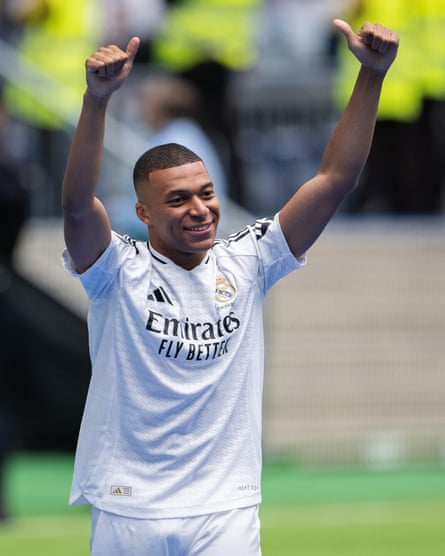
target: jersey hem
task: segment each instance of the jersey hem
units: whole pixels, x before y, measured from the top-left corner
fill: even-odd
[[[74,501],[70,501],[70,506],[88,504],[99,510],[105,511],[117,515],[131,518],[152,519],[169,519],[193,517],[217,513],[259,505],[262,500],[261,495],[257,494],[248,498],[234,500],[223,503],[218,503],[202,506],[196,506],[173,509],[163,508],[155,508],[150,510],[125,506],[115,507],[89,496],[83,494]]]

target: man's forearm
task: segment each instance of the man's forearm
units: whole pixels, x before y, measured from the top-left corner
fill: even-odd
[[[96,98],[86,92],[83,98],[83,103],[81,112],[70,150],[62,191],[62,205],[65,211],[73,213],[83,210],[92,199],[99,179],[103,152],[103,144],[105,128],[105,115],[108,102],[108,98]]]
[[[320,172],[331,174],[336,183],[345,187],[346,192],[354,188],[367,159],[371,147],[380,96],[385,74],[380,72],[361,67],[349,102],[342,115],[327,146],[321,163]]]

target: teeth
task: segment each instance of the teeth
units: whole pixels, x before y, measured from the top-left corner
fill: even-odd
[[[208,226],[206,225],[202,226],[198,226],[189,228],[189,230],[194,231],[202,231],[208,228]]]

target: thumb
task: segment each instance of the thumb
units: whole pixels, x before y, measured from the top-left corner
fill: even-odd
[[[345,21],[341,19],[334,19],[333,22],[334,26],[345,36],[348,43],[350,45],[353,40],[356,36],[350,25]]]
[[[130,62],[131,63],[132,63],[135,57],[139,47],[140,43],[140,39],[137,37],[132,37],[128,43],[126,49],[126,53]]]

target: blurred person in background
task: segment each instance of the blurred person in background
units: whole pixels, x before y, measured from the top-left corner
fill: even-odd
[[[23,347],[23,342],[21,320],[15,308],[13,288],[15,279],[14,254],[22,228],[28,216],[29,195],[26,185],[28,179],[25,161],[18,159],[10,149],[8,138],[9,117],[2,100],[0,90],[0,365],[1,377],[0,400],[0,521],[6,520],[9,516],[6,500],[5,485],[5,469],[9,455],[14,448],[18,430],[16,411],[17,407],[17,400],[20,396],[20,382],[24,376],[23,372],[28,363]]]
[[[19,234],[28,214],[29,194],[27,187],[30,176],[30,162],[23,158],[24,153],[16,149],[12,137],[12,125],[11,118],[3,99],[3,90],[0,83],[0,172],[3,210],[0,222],[0,237],[2,238],[0,256],[2,263],[12,267],[14,250]],[[11,210],[7,210],[8,205]]]
[[[198,91],[189,81],[167,73],[153,73],[138,85],[139,120],[137,125],[141,135],[147,139],[143,142],[147,149],[162,144],[175,142],[186,145],[201,157],[209,171],[217,195],[224,211],[228,188],[226,173],[218,152],[210,138],[205,131],[201,119],[201,109],[202,102]],[[112,223],[116,228],[139,238],[141,234],[146,235],[146,228],[135,225],[134,212],[134,192],[125,190],[107,200],[107,207]],[[224,230],[224,220],[219,225]],[[124,211],[124,205],[129,208]]]
[[[98,0],[100,5],[100,11],[102,15],[102,23],[100,44],[115,44],[121,46],[126,45],[129,36],[139,36],[141,43],[134,64],[148,65],[152,59],[152,41],[160,30],[167,10],[170,4],[169,0]]]
[[[239,124],[236,139],[236,149],[242,161],[244,206],[257,215],[269,214],[272,207],[278,210],[294,191],[296,181],[302,183],[317,170],[324,148],[337,118],[332,105],[332,46],[337,36],[331,25],[332,18],[344,11],[346,0],[263,0],[256,15],[255,43],[257,58],[254,67],[245,72],[233,75],[230,93]],[[282,185],[279,189],[272,186],[277,181]]]
[[[267,290],[283,277],[304,264],[308,250],[356,184],[370,150],[381,87],[398,50],[398,35],[381,25],[364,24],[357,35],[345,21],[335,20],[335,26],[344,36],[360,67],[351,98],[326,148],[318,173],[301,187],[273,218],[261,219],[225,240],[215,242],[220,206],[205,165],[197,154],[178,144],[161,145],[142,153],[134,168],[137,216],[147,227],[150,241],[138,241],[113,233],[105,207],[95,195],[101,169],[107,105],[113,93],[121,87],[131,71],[139,43],[137,36],[130,40],[125,51],[113,45],[97,50],[86,62],[87,88],[70,152],[62,192],[66,247],[62,257],[66,271],[80,279],[90,299],[89,328],[93,371],[78,443],[70,502],[93,505],[91,554],[136,554],[225,556],[230,553],[251,556],[261,555],[258,508],[261,498],[261,418],[263,367],[262,303]]]
[[[424,183],[424,193],[421,211],[434,213],[445,211],[445,62],[445,0],[423,0],[423,2],[414,2],[417,12],[419,26],[422,31],[422,47],[424,58],[420,68],[422,83],[422,112],[420,118],[421,136],[426,138],[426,144],[430,149],[431,183],[427,185],[428,173]]]
[[[219,155],[212,141],[205,131],[201,119],[201,109],[202,101],[198,90],[188,81],[179,77],[165,74],[151,76],[144,81],[141,88],[141,115],[149,133],[147,147],[148,148],[167,143],[177,143],[185,145],[197,154],[203,161],[207,168],[223,211],[225,210],[225,202],[228,192],[226,172]]]
[[[260,58],[259,62],[274,75],[276,69],[285,64],[283,71],[291,71],[291,64],[297,65],[301,74],[300,79],[305,82],[317,79],[317,74],[330,69],[332,52],[331,45],[332,39],[338,37],[329,24],[332,18],[339,13],[348,13],[348,7],[357,0],[263,0],[259,12],[259,32],[257,32],[255,41],[258,46]]]
[[[12,19],[11,16],[9,7],[13,0],[0,0],[0,39],[4,40],[8,42],[14,41],[16,36],[20,31],[20,25],[17,25],[17,22]]]
[[[63,178],[64,164],[71,136],[67,120],[75,120],[78,109],[78,99],[82,92],[84,84],[77,71],[79,65],[98,44],[98,24],[101,20],[97,7],[97,0],[77,0],[73,3],[62,0],[18,0],[5,3],[9,21],[13,23],[19,31],[14,34],[14,46],[18,49],[20,70],[26,73],[28,63],[43,76],[23,83],[8,83],[5,87],[5,102],[9,112],[24,124],[28,143],[34,159],[34,170],[31,177],[32,212],[39,216],[59,216],[58,185]],[[47,79],[56,80],[50,86]],[[64,87],[59,91],[57,83]]]
[[[239,156],[234,143],[237,132],[238,122],[228,95],[229,86],[233,75],[239,72],[245,72],[254,66],[257,60],[257,50],[255,44],[257,14],[263,0],[213,0],[207,3],[200,0],[178,1],[171,5],[165,16],[162,26],[153,41],[153,51],[152,63],[157,66],[189,81],[197,88],[203,101],[200,107],[204,129],[216,146],[223,164],[228,170],[229,196],[242,205],[243,180]]]
[[[382,93],[374,140],[368,161],[361,178],[361,187],[351,196],[347,207],[350,212],[360,212],[406,214],[433,214],[442,211],[444,182],[443,131],[445,124],[445,67],[443,61],[445,57],[445,0],[392,0],[357,0],[351,12],[343,15],[353,21],[385,21],[390,26],[396,27],[404,46],[392,72],[392,78]],[[338,69],[336,73],[335,96],[339,110],[345,106],[349,93],[349,84],[354,72],[347,50],[340,44],[337,54]]]

